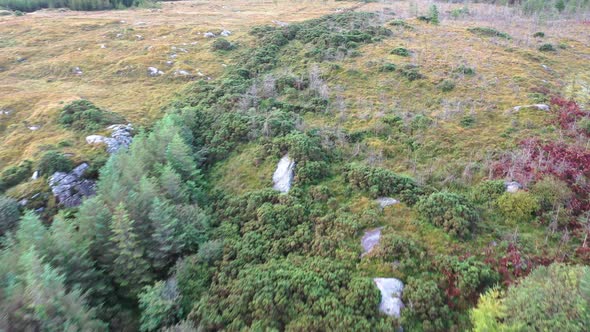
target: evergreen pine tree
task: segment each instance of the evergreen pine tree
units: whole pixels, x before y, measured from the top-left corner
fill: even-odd
[[[197,172],[196,163],[192,157],[192,153],[191,149],[184,141],[179,134],[176,134],[168,145],[166,149],[166,159],[170,165],[174,168],[174,170],[180,174],[184,179],[188,179],[198,174]]]
[[[144,251],[139,242],[133,227],[133,220],[130,219],[123,203],[120,203],[113,216],[113,220],[111,224],[111,237],[112,253],[114,258],[111,270],[114,279],[121,288],[127,291],[130,296],[135,297],[140,292],[142,287],[151,281],[148,262],[143,257]]]
[[[157,269],[162,269],[171,263],[170,258],[180,252],[182,245],[178,237],[179,233],[179,223],[174,214],[174,208],[161,199],[155,198],[153,204],[153,209],[149,216],[151,222],[154,228],[152,239],[149,249],[149,255],[153,262],[153,266]]]
[[[437,25],[440,23],[439,18],[439,14],[438,7],[434,4],[432,4],[429,9],[429,15],[430,23]]]

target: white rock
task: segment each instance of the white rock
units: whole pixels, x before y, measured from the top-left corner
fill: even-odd
[[[147,67],[148,75],[153,77],[163,75],[164,73],[164,72],[154,67]]]
[[[399,202],[399,201],[393,198],[387,197],[380,197],[376,199],[376,202],[381,206],[379,207],[384,208],[391,205],[398,204]]]
[[[511,181],[503,183],[505,184],[506,192],[513,193],[515,193],[521,189],[522,189],[522,185],[519,183],[515,181]]]
[[[288,26],[288,23],[276,20],[274,20],[271,22],[279,26],[280,27],[284,27]]]
[[[517,106],[512,109],[516,112],[524,108],[535,108],[542,111],[549,111],[550,109],[550,107],[548,105],[544,104],[535,104],[531,105]]]
[[[81,69],[79,68],[81,67],[76,67],[71,71],[76,75],[82,75],[83,73]]]
[[[106,143],[106,137],[99,135],[90,135],[86,137],[86,140],[87,144],[101,144]]]
[[[34,180],[38,179],[39,175],[39,171],[35,171],[32,176],[31,179]]]
[[[135,35],[136,39],[139,40],[143,40],[144,39],[142,35]]]
[[[372,251],[375,246],[379,244],[380,239],[381,235],[381,231],[382,227],[374,229],[366,231],[365,231],[364,235],[361,240],[361,244],[363,249],[363,252],[361,256],[362,257],[366,255]]]
[[[207,32],[202,35],[207,38],[213,38],[217,36],[213,33],[211,32]]]
[[[283,193],[287,193],[290,189],[294,175],[295,162],[290,159],[288,155],[284,155],[279,161],[276,169],[273,175],[273,189],[277,190]]]
[[[101,44],[100,48],[103,49],[107,48],[106,47],[106,45],[105,44]]]
[[[228,37],[230,34],[231,36],[231,31],[227,30],[224,29],[220,34],[221,36]]]
[[[173,73],[177,76],[187,76],[191,74],[188,71],[184,70],[177,70]]]
[[[393,278],[375,278],[373,279],[381,294],[381,301],[379,305],[379,310],[385,314],[391,316],[399,318],[404,305],[401,299],[403,291],[404,285],[400,280]]]
[[[32,125],[34,126],[29,126],[28,129],[32,131],[35,131],[40,129],[40,126],[36,125]]]

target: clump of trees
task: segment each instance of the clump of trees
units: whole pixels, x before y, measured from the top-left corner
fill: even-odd
[[[118,9],[141,5],[145,2],[144,1],[132,0],[25,0],[0,0],[0,7],[4,7],[10,9],[25,12],[30,12],[45,8],[69,8],[73,10],[82,10],[86,11],[95,10],[100,10],[117,8]]]

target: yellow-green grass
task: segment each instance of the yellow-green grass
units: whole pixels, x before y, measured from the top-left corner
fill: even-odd
[[[220,77],[226,64],[231,64],[231,58],[211,51],[212,40],[204,37],[203,32],[225,29],[232,31],[229,41],[247,45],[253,41],[247,32],[254,25],[269,24],[274,20],[290,22],[303,20],[334,12],[339,8],[352,7],[354,3],[328,1],[321,2],[262,1],[233,0],[224,2],[210,1],[184,1],[163,3],[160,9],[84,12],[45,10],[18,17],[0,17],[0,109],[9,110],[12,114],[0,116],[0,170],[26,159],[36,159],[42,150],[65,140],[73,142],[74,146],[65,150],[79,156],[92,147],[86,146],[83,135],[60,128],[56,123],[57,114],[66,102],[81,98],[88,99],[100,107],[119,113],[136,126],[148,126],[162,116],[162,110],[188,82],[187,78],[175,76],[174,71],[185,70],[194,75],[194,80]],[[161,77],[148,77],[147,70],[151,65],[165,72]],[[42,126],[38,131],[28,130],[31,125]],[[75,75],[74,67],[79,67],[83,75]],[[177,53],[177,59],[169,59],[172,53]],[[165,63],[170,60],[175,61],[171,67]]]

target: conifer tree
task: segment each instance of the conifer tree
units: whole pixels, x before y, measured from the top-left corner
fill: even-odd
[[[152,234],[152,240],[149,249],[149,255],[153,262],[154,269],[162,269],[171,263],[170,258],[180,252],[182,245],[177,236],[179,235],[179,223],[174,214],[174,208],[164,201],[155,197],[153,204],[153,209],[149,216],[149,218],[152,223],[154,230]]]
[[[111,270],[114,279],[121,288],[127,291],[130,296],[135,297],[140,292],[142,287],[150,282],[151,278],[148,264],[144,258],[144,251],[139,242],[133,226],[134,222],[130,219],[123,203],[120,203],[113,216],[113,220],[111,226],[111,239],[112,253],[114,258]]]

